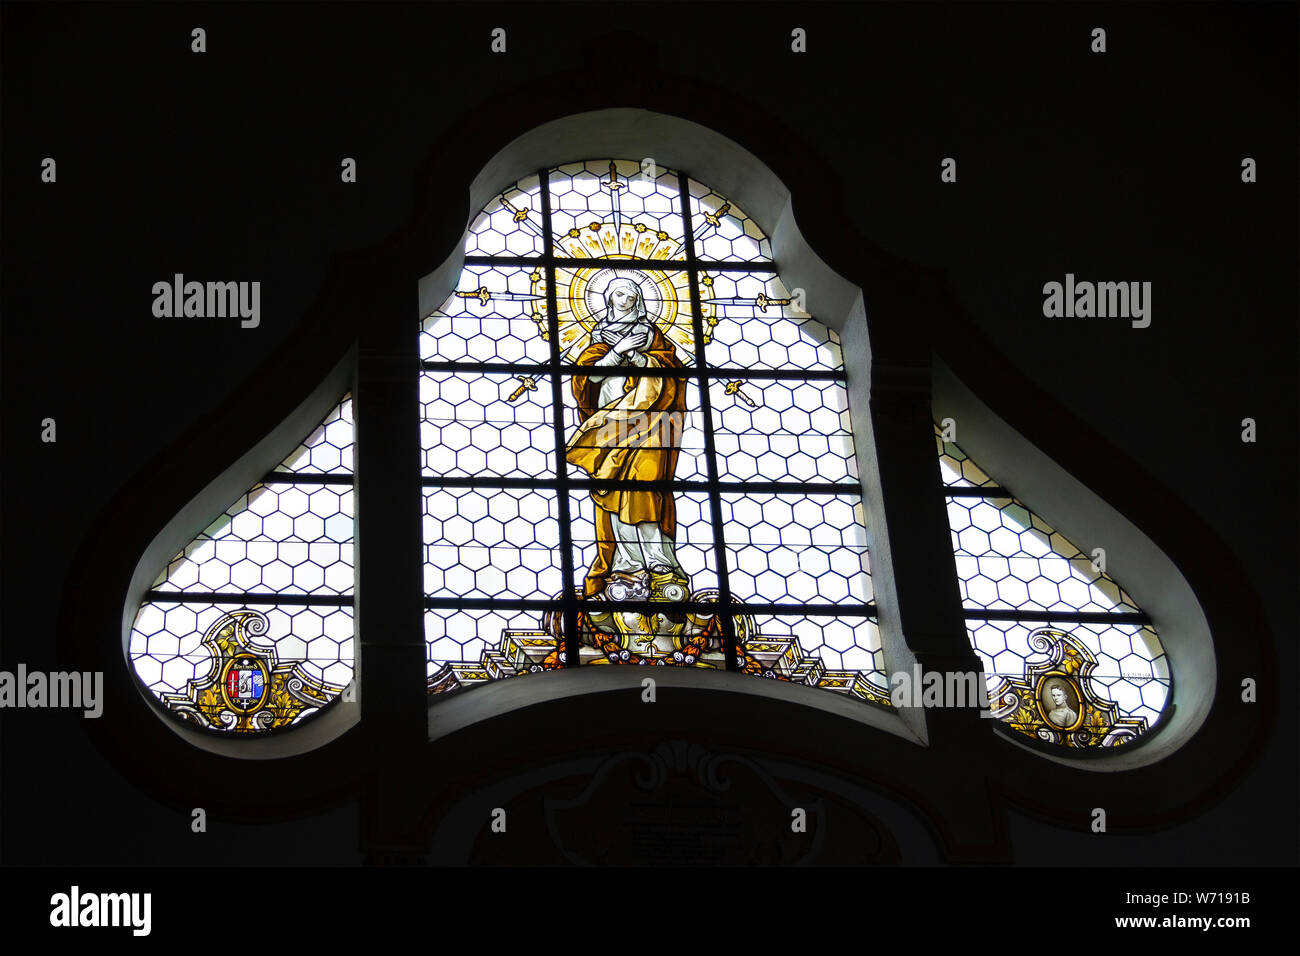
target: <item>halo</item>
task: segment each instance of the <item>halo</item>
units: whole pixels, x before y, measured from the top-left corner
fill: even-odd
[[[675,266],[668,269],[620,267],[614,263],[594,265],[568,268],[556,272],[557,295],[560,300],[560,345],[567,356],[587,346],[598,319],[605,312],[605,291],[613,278],[626,278],[633,282],[641,294],[648,322],[693,358],[694,338],[689,309],[682,300],[684,289],[679,283],[685,283],[683,270]]]

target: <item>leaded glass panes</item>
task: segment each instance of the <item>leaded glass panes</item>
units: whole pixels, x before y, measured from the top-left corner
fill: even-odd
[[[837,691],[885,705],[889,704],[889,693],[875,676],[884,673],[883,653],[876,619],[849,615],[761,615],[742,621],[743,626],[738,628],[746,659],[773,669],[783,678]]]
[[[940,462],[941,474],[945,487],[995,487],[997,483],[987,475],[954,443],[944,441],[941,430],[936,424],[935,435]]]
[[[351,398],[345,398],[308,437],[275,468],[274,472],[287,472],[297,474],[326,474],[349,475],[353,470],[353,454],[354,430]]]
[[[936,438],[957,570],[970,639],[985,665],[993,714],[1018,731],[1039,740],[1067,747],[1117,746],[1140,737],[1157,723],[1170,691],[1169,665],[1153,626],[1137,604],[1099,564],[997,484],[936,426]]]
[[[549,171],[553,255],[564,258],[592,258],[685,259],[683,220],[678,195],[678,176],[673,171],[626,160],[602,160],[563,165]]]
[[[615,268],[603,262],[591,267],[556,268],[555,276],[560,347],[564,361],[581,364],[581,354],[591,347],[593,330],[605,308],[604,299],[610,285],[616,278],[632,284],[648,315],[655,315],[655,325],[671,347],[678,365],[693,363],[695,350],[694,322],[691,307],[689,272],[684,269]]]
[[[770,262],[770,243],[754,221],[727,199],[671,170],[633,161],[601,159],[547,169],[505,192],[478,217],[457,291],[422,326],[427,637],[430,693],[443,693],[498,679],[565,666],[631,664],[727,669],[822,687],[889,706],[872,597],[864,520],[838,338],[804,310],[803,294],[782,284]],[[485,229],[505,236],[518,227],[537,237],[533,253],[486,251]]]
[[[968,620],[972,643],[994,675],[1023,678],[1026,661],[1041,661],[1050,651],[1042,645],[1050,639],[1051,632],[1068,635],[1083,644],[1096,663],[1087,676],[1088,689],[1094,697],[1113,702],[1118,708],[1117,717],[1144,722],[1141,732],[1155,725],[1169,696],[1170,678],[1167,660],[1152,626],[1138,623],[1124,623],[1054,621],[1044,614],[1036,619],[1006,620]],[[1024,731],[1032,730],[1032,722],[1008,713],[1009,722]],[[1077,699],[1078,691],[1069,687],[1066,695]]]
[[[428,657],[428,692],[432,695],[460,690],[503,678],[555,669],[561,666],[552,627],[540,627],[537,613],[505,609],[464,608],[434,609],[425,612],[425,634]]]
[[[948,505],[949,522],[953,533],[956,563],[965,607],[1015,610],[1092,612],[1139,611],[1129,596],[1103,571],[1062,536],[1013,498],[949,498]]]
[[[467,265],[463,271],[456,291],[443,306],[426,319],[420,337],[420,355],[423,360],[438,362],[518,363],[536,364],[549,361],[550,351],[545,339],[547,300],[544,271],[535,267]]]
[[[718,368],[837,371],[844,368],[837,334],[803,311],[802,297],[786,287],[777,274],[765,272],[726,272],[706,269],[700,276],[700,295],[707,361]]]
[[[137,677],[165,709],[183,720],[214,731],[259,732],[298,724],[335,699],[352,678],[354,657],[352,608],[354,525],[353,515],[351,399],[347,397],[270,473],[232,503],[162,569],[137,613],[127,650]]]
[[[467,256],[511,256],[522,257],[540,255],[543,250],[541,215],[539,209],[540,186],[537,176],[529,176],[510,186],[497,195],[474,220],[470,227],[465,249]]]
[[[856,481],[858,474],[850,427],[847,396],[844,382],[832,379],[755,381],[723,378],[712,382],[711,394],[714,417],[714,438],[720,479],[746,481],[840,482]]]
[[[695,256],[703,261],[771,262],[770,241],[754,220],[730,201],[703,184],[690,180],[688,185],[691,216],[694,226]]]
[[[423,372],[420,385],[422,444],[425,476],[465,476],[530,477],[554,471],[554,434],[549,376],[452,370]]]
[[[812,604],[867,604],[872,598],[861,501],[838,495],[736,494],[724,492],[721,496],[732,595],[745,603]]]
[[[560,591],[562,582],[558,553],[559,541],[556,494],[550,489],[449,487],[424,489],[425,594],[438,597],[489,597],[546,598]]]
[[[171,561],[153,584],[154,590],[196,593],[236,590],[299,595],[348,593],[353,583],[353,522],[351,485],[258,484],[238,499]]]

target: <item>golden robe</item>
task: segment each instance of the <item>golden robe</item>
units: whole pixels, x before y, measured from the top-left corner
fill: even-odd
[[[572,388],[582,421],[565,449],[567,461],[585,470],[593,479],[671,481],[675,472],[685,414],[686,380],[650,375],[627,376],[623,396],[606,407],[598,407],[602,382],[592,382],[588,376],[573,375]],[[675,538],[675,504],[670,490],[592,488],[592,498],[596,505],[597,555],[586,577],[585,592],[588,597],[602,592],[614,558],[615,538],[610,513],[616,514],[626,525],[654,521],[667,539]],[[672,345],[656,327],[649,347],[640,352],[646,359],[646,369],[683,367]],[[598,342],[583,350],[576,363],[592,366],[610,351],[610,346]],[[600,368],[600,378],[624,377],[627,369],[621,365]]]

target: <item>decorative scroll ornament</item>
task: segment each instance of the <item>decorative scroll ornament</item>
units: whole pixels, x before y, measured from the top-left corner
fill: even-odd
[[[609,600],[609,611],[579,612],[579,665],[606,665],[695,666],[721,670],[726,666],[720,615],[678,610],[672,605],[683,598],[668,595],[669,586],[657,587],[652,583],[648,596],[635,592],[627,595],[627,600],[664,604],[663,611],[619,610],[617,600]],[[819,658],[806,654],[795,636],[759,634],[752,616],[738,614],[734,619],[738,646],[737,663],[742,673],[827,689],[886,707],[891,706],[888,689],[872,684],[862,672],[827,670]],[[449,661],[428,679],[428,694],[444,693],[509,677],[558,669],[565,665],[563,615],[557,611],[545,613],[541,630],[504,629],[497,649],[484,651],[478,663]],[[717,592],[711,589],[691,593],[688,603],[697,605],[717,602]]]
[[[543,807],[546,830],[559,852],[576,865],[791,865],[817,862],[827,850],[838,850],[827,840],[829,808],[821,798],[770,775],[761,765],[741,754],[713,751],[683,740],[665,740],[651,751],[631,750],[607,756],[575,798],[557,798],[549,791],[533,799]],[[897,862],[897,844],[888,830],[871,820],[863,831],[863,847],[875,862]],[[805,809],[805,827],[797,831],[790,826],[791,806]],[[480,855],[492,848],[489,840],[480,839]]]
[[[1086,646],[1070,634],[1052,629],[1041,629],[1031,634],[1029,642],[1032,649],[1047,656],[1036,663],[1027,663],[1022,677],[1000,676],[997,686],[989,693],[992,716],[1003,721],[1016,731],[1044,742],[1073,748],[1114,747],[1129,743],[1148,730],[1146,718],[1121,716],[1118,705],[1095,694],[1089,677],[1098,663]]]
[[[237,732],[257,732],[298,723],[335,698],[344,689],[319,681],[304,672],[300,661],[279,661],[274,645],[261,645],[255,640],[266,635],[270,627],[265,614],[243,608],[223,615],[203,634],[202,645],[210,654],[211,668],[204,677],[189,681],[183,693],[161,695],[163,705],[178,716],[206,728]]]

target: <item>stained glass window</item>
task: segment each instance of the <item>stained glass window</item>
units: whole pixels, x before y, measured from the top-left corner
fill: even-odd
[[[1104,556],[1084,553],[983,471],[935,425],[935,435],[969,637],[986,668],[993,715],[1018,732],[1050,744],[1079,748],[1116,746],[1133,741],[1157,725],[1172,688],[1168,662],[1150,618],[1104,569]]]
[[[236,500],[161,570],[136,615],[127,650],[136,676],[166,710],[180,719],[217,732],[256,733],[301,723],[338,697],[353,676],[353,428],[350,396],[346,397],[284,461]]]
[[[541,170],[503,189],[471,223],[458,285],[420,329],[428,692],[440,694],[555,668],[622,664],[722,669],[825,688],[886,707],[889,703],[870,577],[867,532],[838,336],[803,310],[802,294],[781,282],[763,229],[737,205],[679,171],[606,158]]]

